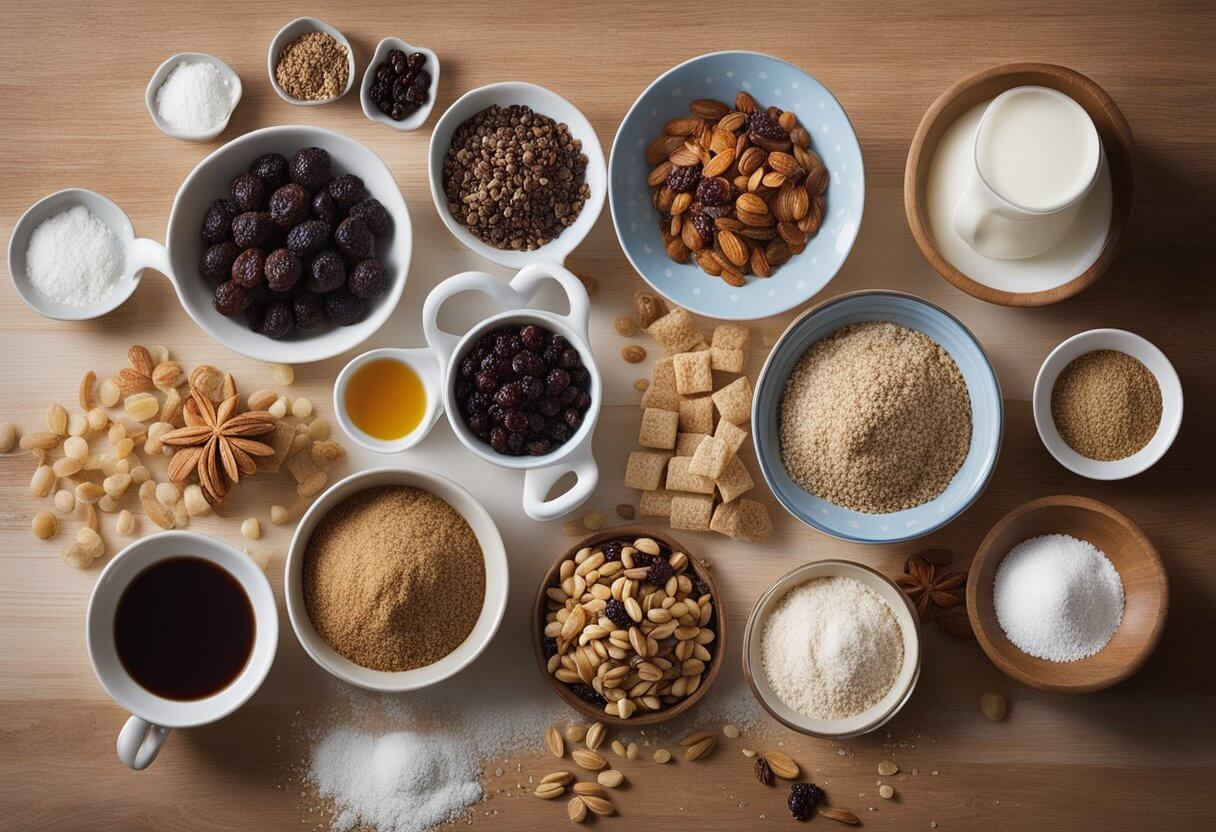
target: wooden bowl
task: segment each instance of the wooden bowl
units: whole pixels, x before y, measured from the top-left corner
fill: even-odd
[[[1131,676],[1145,663],[1157,645],[1164,626],[1168,605],[1168,582],[1163,563],[1151,542],[1129,518],[1098,500],[1073,496],[1051,496],[1028,502],[1008,513],[992,528],[979,547],[972,564],[967,587],[967,611],[976,637],[989,658],[1006,674],[1027,686],[1052,693],[1087,693],[1105,689]],[[1124,592],[1124,615],[1108,644],[1093,656],[1074,662],[1055,662],[1037,658],[1020,650],[1007,637],[998,623],[993,600],[993,587],[996,570],[1011,548],[1031,537],[1055,533],[1067,534],[1091,543],[1104,553],[1120,575]]]
[[[1133,188],[1133,142],[1131,132],[1120,110],[1106,92],[1087,77],[1065,67],[1040,63],[1016,63],[986,69],[962,79],[942,93],[925,114],[913,138],[905,168],[904,187],[905,212],[916,243],[927,260],[947,281],[976,298],[1000,305],[1020,307],[1048,305],[1076,295],[1097,280],[1114,259],[1123,240],[1131,211]],[[1044,291],[1017,293],[997,289],[972,279],[947,260],[937,245],[929,229],[926,201],[928,172],[940,140],[951,125],[971,108],[1009,89],[1026,85],[1044,86],[1067,94],[1085,109],[1098,130],[1110,171],[1113,201],[1111,222],[1104,246],[1095,261],[1085,271],[1068,282]]]
[[[726,634],[726,617],[722,597],[710,572],[701,565],[689,548],[663,532],[639,526],[619,526],[594,533],[562,553],[545,575],[534,600],[532,639],[539,668],[554,690],[566,703],[589,719],[616,726],[646,726],[664,722],[692,708],[704,695],[718,677],[725,656]],[[650,537],[673,552],[683,552],[688,555],[690,567],[708,585],[715,612],[713,621],[716,636],[712,644],[712,657],[701,684],[695,692],[674,706],[658,711],[638,711],[627,719],[611,716],[601,708],[584,701],[574,694],[568,685],[557,680],[548,670],[542,646],[544,619],[547,612],[547,589],[556,584],[561,563],[585,547],[592,547],[613,539]]]

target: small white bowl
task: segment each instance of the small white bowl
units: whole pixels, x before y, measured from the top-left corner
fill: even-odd
[[[349,438],[365,449],[379,453],[396,453],[410,449],[427,436],[443,412],[442,370],[434,351],[428,348],[404,349],[382,348],[368,351],[351,360],[338,375],[334,386],[333,407],[338,423]],[[369,435],[357,426],[351,418],[346,405],[346,393],[351,378],[355,372],[371,360],[386,359],[398,361],[410,367],[421,381],[426,397],[426,408],[422,419],[413,431],[397,439],[387,440]]]
[[[1139,474],[1153,465],[1168,451],[1179,431],[1183,410],[1183,395],[1180,380],[1172,364],[1162,351],[1143,337],[1124,330],[1104,328],[1081,332],[1063,341],[1047,356],[1037,374],[1033,389],[1033,412],[1036,428],[1045,447],[1059,463],[1076,474],[1095,480],[1119,480]],[[1162,398],[1162,415],[1157,431],[1142,450],[1121,460],[1103,461],[1090,459],[1078,453],[1065,443],[1055,426],[1051,411],[1051,395],[1059,374],[1076,358],[1095,350],[1113,350],[1122,352],[1140,361],[1157,378]]]
[[[203,53],[186,52],[174,55],[164,61],[153,74],[146,89],[145,102],[153,123],[164,133],[172,137],[190,141],[208,141],[221,134],[226,128],[242,96],[243,88],[239,76],[223,61],[213,56]],[[227,115],[219,124],[207,130],[195,132],[183,131],[173,127],[158,114],[156,97],[159,90],[173,70],[183,62],[197,63],[201,62],[213,64],[229,82],[231,91],[231,104]]]
[[[271,86],[282,99],[294,105],[311,106],[331,103],[341,98],[352,88],[356,71],[356,66],[353,49],[347,38],[338,30],[322,20],[312,17],[301,17],[292,21],[279,30],[272,40],[268,52],[268,73]],[[310,32],[322,32],[330,35],[347,50],[348,77],[346,85],[338,95],[327,99],[315,100],[306,100],[293,97],[277,83],[276,68],[281,51],[297,38]]]
[[[522,82],[502,82],[474,89],[466,93],[449,107],[434,126],[429,149],[428,170],[433,200],[441,220],[458,240],[475,253],[501,266],[517,270],[532,262],[549,261],[561,264],[589,233],[603,209],[607,190],[607,169],[602,149],[597,135],[588,120],[574,105],[546,88]],[[537,113],[567,125],[572,136],[582,142],[582,151],[588,158],[585,175],[590,195],[575,222],[549,243],[528,252],[499,249],[482,242],[451,215],[443,187],[443,163],[455,131],[461,124],[492,105],[526,105]]]
[[[428,118],[434,106],[439,85],[440,63],[437,55],[434,51],[424,47],[413,46],[398,38],[386,37],[379,43],[371,60],[365,70],[360,87],[360,101],[363,112],[367,118],[399,131],[413,131],[422,126]],[[370,97],[370,89],[374,82],[377,67],[387,59],[387,55],[393,48],[408,54],[418,52],[426,56],[427,62],[423,69],[430,74],[431,82],[428,88],[428,101],[407,118],[397,122],[380,111]]]
[[[866,566],[844,560],[824,560],[803,565],[782,576],[760,597],[749,618],[744,636],[743,669],[756,700],[776,719],[793,730],[806,735],[830,739],[850,737],[870,732],[887,723],[910,699],[920,675],[921,655],[919,618],[907,597],[889,578]],[[761,650],[764,628],[773,609],[790,590],[813,579],[835,576],[856,579],[879,594],[891,609],[900,627],[904,645],[903,664],[891,688],[879,702],[861,713],[847,719],[829,720],[816,719],[795,711],[781,701],[771,687],[762,663]]]
[[[285,593],[288,612],[294,632],[308,654],[323,668],[338,678],[365,689],[383,692],[401,692],[420,689],[435,684],[456,674],[475,660],[492,640],[504,616],[508,594],[508,568],[504,544],[492,517],[468,491],[449,479],[426,471],[403,468],[379,468],[355,473],[332,486],[317,499],[301,519],[290,544],[285,570]],[[338,653],[316,632],[308,615],[303,592],[303,563],[308,541],[315,527],[328,511],[347,498],[365,489],[390,485],[408,486],[426,490],[450,504],[469,524],[477,539],[483,554],[485,567],[485,594],[481,612],[470,634],[453,652],[431,665],[401,672],[376,671],[357,664]]]

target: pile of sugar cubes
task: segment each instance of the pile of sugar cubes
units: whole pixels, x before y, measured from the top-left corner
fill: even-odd
[[[652,322],[646,330],[667,355],[655,362],[651,382],[641,398],[642,418],[638,442],[644,449],[629,454],[624,485],[642,491],[638,510],[642,515],[668,518],[672,529],[716,532],[733,538],[759,542],[768,539],[772,529],[767,510],[761,502],[741,497],[755,485],[738,453],[747,440],[753,392],[750,380],[742,374],[751,332],[745,327],[728,323],[716,327],[708,344],[689,312],[674,308]],[[715,373],[739,376],[715,390]]]

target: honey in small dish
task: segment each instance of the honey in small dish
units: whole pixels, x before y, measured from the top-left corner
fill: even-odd
[[[346,410],[352,422],[365,433],[375,438],[389,441],[399,439],[407,435],[420,425],[426,412],[426,393],[420,377],[408,364],[392,358],[381,358],[369,361],[354,371],[347,385],[345,396]]]

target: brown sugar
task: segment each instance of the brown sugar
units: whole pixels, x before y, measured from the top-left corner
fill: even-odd
[[[303,566],[304,596],[307,612],[316,631],[337,652],[361,666],[380,671],[397,672],[433,664],[456,649],[472,631],[483,606],[486,579],[482,551],[468,522],[446,502],[427,491],[403,486],[369,488],[344,500],[321,519],[308,542]]]
[[[1062,370],[1052,389],[1051,404],[1052,419],[1063,441],[1079,454],[1093,460],[1112,461],[1127,458],[1145,447],[1156,432],[1162,417],[1162,397],[1156,377],[1136,358],[1115,350],[1096,350],[1075,358]]]

